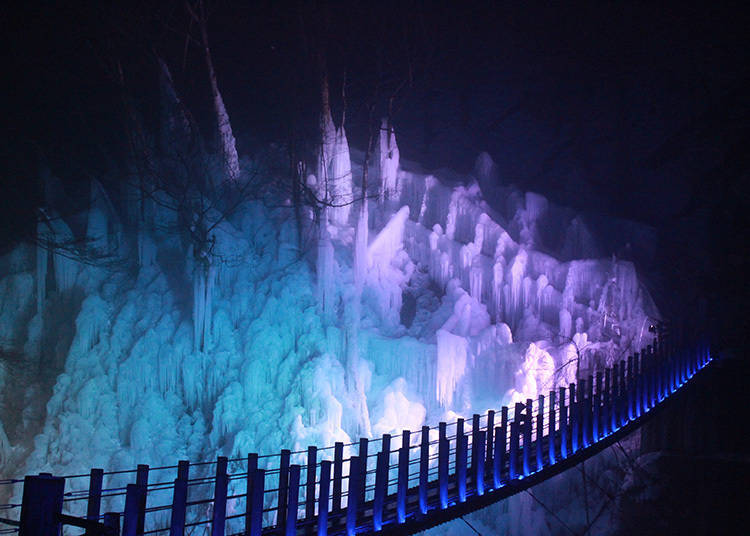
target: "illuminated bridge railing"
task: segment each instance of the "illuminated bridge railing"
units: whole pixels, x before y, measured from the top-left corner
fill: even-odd
[[[502,499],[558,473],[605,448],[610,442],[639,425],[643,417],[712,360],[706,344],[678,346],[658,342],[593,376],[521,404],[450,423],[375,439],[293,452],[286,450],[274,456],[248,455],[242,458],[196,463],[181,460],[177,466],[157,467],[142,465],[131,471],[106,472],[93,468],[89,474],[58,477],[43,473],[20,480],[0,480],[0,487],[23,486],[21,503],[0,505],[0,534],[19,533],[24,536],[62,534],[121,535],[247,534],[322,535],[383,533],[406,534],[420,531]],[[4,496],[19,496],[11,491]]]

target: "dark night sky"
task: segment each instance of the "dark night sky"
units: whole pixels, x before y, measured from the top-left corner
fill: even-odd
[[[352,144],[360,147],[366,138],[365,103],[371,96],[378,56],[386,86],[404,75],[407,57],[412,58],[413,82],[398,95],[395,120],[402,157],[419,161],[427,168],[450,167],[467,172],[480,150],[488,151],[498,164],[502,181],[542,192],[553,200],[593,214],[631,219],[657,228],[660,238],[662,274],[675,271],[699,292],[716,299],[744,294],[744,284],[728,285],[725,280],[748,267],[742,248],[746,228],[748,158],[745,141],[749,122],[746,83],[748,76],[747,17],[727,6],[655,5],[651,2],[584,3],[582,7],[500,6],[494,2],[384,2],[372,7],[359,3],[330,4],[328,31],[316,31],[310,3],[219,1],[212,8],[209,31],[219,79],[241,152],[251,153],[270,141],[284,141],[291,115],[298,114],[303,131],[315,115],[315,75],[304,49],[310,38],[325,39],[332,85],[337,91],[345,67],[348,81],[348,130]],[[156,122],[158,105],[151,51],[156,49],[171,65],[178,87],[206,135],[211,132],[207,84],[201,56],[193,46],[182,69],[183,35],[187,21],[181,2],[151,4],[135,1],[112,7],[31,3],[1,18],[6,77],[0,153],[5,193],[2,200],[3,243],[31,231],[40,155],[69,186],[119,166],[123,141],[119,92],[102,67],[114,57],[121,61],[128,86],[147,122]],[[735,298],[734,311],[742,312],[742,300]]]

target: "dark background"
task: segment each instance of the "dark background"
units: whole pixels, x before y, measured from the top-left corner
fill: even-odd
[[[270,143],[284,144],[293,137],[313,145],[317,110],[317,75],[312,50],[325,51],[336,122],[342,109],[341,86],[346,73],[347,132],[352,145],[363,149],[369,133],[368,104],[374,101],[376,118],[386,114],[388,97],[398,88],[392,110],[402,159],[418,161],[427,169],[446,167],[469,173],[479,151],[487,151],[497,163],[501,183],[541,192],[555,202],[583,212],[593,228],[606,219],[628,219],[652,228],[658,238],[657,254],[639,265],[665,317],[699,310],[721,347],[740,349],[748,342],[745,300],[748,158],[748,17],[732,6],[608,2],[552,7],[539,4],[505,5],[494,2],[381,2],[375,3],[243,2],[228,0],[209,4],[209,37],[220,85],[241,153],[252,156]],[[34,208],[41,203],[39,171],[42,164],[59,176],[74,201],[90,177],[116,174],[126,159],[122,93],[133,99],[146,124],[158,131],[158,90],[154,51],[170,65],[177,88],[211,146],[213,130],[209,89],[202,54],[194,44],[184,45],[189,22],[183,2],[133,2],[106,5],[33,2],[8,12],[0,19],[5,76],[0,154],[2,178],[0,247],[4,250],[34,233]],[[114,64],[122,67],[123,86],[112,77]]]

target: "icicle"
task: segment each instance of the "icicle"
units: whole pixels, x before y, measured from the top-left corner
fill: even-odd
[[[347,225],[353,199],[352,192],[352,175],[349,148],[344,127],[342,126],[336,130],[329,166],[328,179],[329,198],[332,204],[330,212],[331,220],[338,225]]]
[[[489,200],[495,195],[500,185],[499,182],[497,168],[491,156],[485,152],[481,152],[478,156],[475,162],[474,169],[474,174],[485,198]]]
[[[36,265],[36,285],[37,307],[37,314],[41,314],[44,306],[44,301],[46,297],[46,283],[48,264],[48,259],[49,253],[48,249],[50,243],[48,230],[46,222],[39,222],[37,226]]]
[[[395,134],[393,127],[388,125],[388,121],[384,118],[381,123],[379,139],[379,158],[381,185],[380,197],[382,200],[399,199],[401,195],[401,186],[398,181],[399,151],[396,141]]]
[[[355,242],[354,267],[354,278],[355,284],[360,293],[365,279],[368,266],[368,252],[369,226],[368,201],[365,197],[361,204],[357,224]]]
[[[526,270],[528,256],[525,250],[521,249],[515,258],[510,268],[511,302],[512,311],[510,318],[513,326],[516,321],[520,319],[523,311],[523,280]]]
[[[564,339],[568,339],[571,337],[572,323],[572,318],[570,312],[566,309],[561,309],[559,312],[559,330],[560,334]]]
[[[437,333],[437,389],[436,393],[437,399],[441,406],[448,407],[452,404],[455,391],[458,383],[466,372],[467,358],[467,340],[463,337],[455,335],[441,328]]]
[[[470,269],[470,294],[478,301],[483,302],[483,296],[484,288],[483,284],[484,274],[481,256],[477,254],[472,261]]]
[[[325,210],[324,208],[322,220],[320,223],[320,234],[318,242],[317,275],[318,299],[326,322],[332,322],[335,312],[334,252],[333,246],[325,223],[326,219]]]
[[[368,247],[368,252],[369,264],[371,267],[378,264],[390,263],[396,254],[403,246],[403,236],[405,223],[409,215],[409,206],[404,206],[395,214]]]
[[[503,294],[504,268],[504,263],[501,257],[499,261],[498,259],[493,266],[492,297],[493,308],[491,308],[496,320],[499,321],[503,319]]]

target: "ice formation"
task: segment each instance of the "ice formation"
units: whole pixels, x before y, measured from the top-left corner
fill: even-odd
[[[474,176],[446,182],[399,159],[392,130],[380,136],[381,152],[370,177],[380,178],[381,201],[326,208],[317,224],[317,243],[300,257],[287,253],[296,247],[295,223],[288,212],[249,202],[212,230],[213,261],[202,264],[200,252],[184,252],[162,225],[138,229],[138,265],[132,270],[81,264],[57,246],[76,237],[64,218],[49,217],[39,224],[39,249],[21,246],[0,260],[0,341],[3,351],[21,356],[17,367],[35,366],[44,355],[59,356],[46,367],[52,387],[44,400],[47,409],[34,415],[0,414],[0,459],[4,476],[46,471],[63,474],[86,472],[90,467],[123,468],[142,463],[158,465],[254,452],[266,454],[389,433],[534,397],[608,364],[624,353],[649,342],[647,325],[658,315],[631,262],[610,258],[569,258],[599,250],[581,222],[564,211],[554,210],[544,197],[498,185],[496,168],[487,155],[480,156]],[[336,185],[312,179],[329,199],[352,200],[357,195],[362,162],[351,158],[344,133],[328,122],[319,171],[343,180]],[[86,215],[85,235],[99,247],[123,256],[113,211],[102,194]],[[546,226],[569,230],[556,244],[544,243]],[[24,418],[29,442],[24,444],[15,432]],[[154,208],[154,222],[175,218]]]

